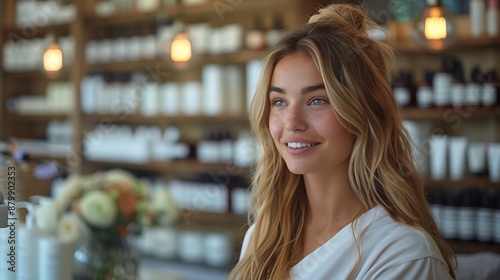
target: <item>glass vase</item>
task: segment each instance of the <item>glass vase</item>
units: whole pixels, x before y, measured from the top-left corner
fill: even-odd
[[[93,237],[88,241],[75,249],[74,258],[74,267],[73,280],[134,280],[138,279],[138,272],[139,254],[135,244],[133,236],[116,236],[115,238],[111,238],[104,240]]]

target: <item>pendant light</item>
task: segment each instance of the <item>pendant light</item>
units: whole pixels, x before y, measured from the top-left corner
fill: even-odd
[[[171,45],[170,56],[173,62],[179,67],[185,67],[192,57],[192,49],[191,42],[185,30],[186,30],[185,26],[181,23],[180,31],[175,35],[172,41]]]
[[[49,78],[53,78],[57,77],[63,65],[63,59],[62,52],[60,48],[55,39],[55,35],[49,35],[49,41],[51,42],[45,51],[43,55],[43,67],[46,74]]]
[[[431,50],[440,51],[451,45],[454,39],[455,27],[453,14],[443,7],[440,0],[426,0],[426,7],[419,15],[415,23],[415,38],[418,43]]]

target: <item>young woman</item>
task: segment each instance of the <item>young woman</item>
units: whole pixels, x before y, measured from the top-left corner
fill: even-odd
[[[422,181],[414,165],[409,138],[403,126],[399,111],[388,80],[388,71],[385,60],[394,56],[386,44],[370,39],[366,30],[375,26],[360,9],[352,6],[336,4],[322,9],[304,26],[286,36],[266,59],[262,76],[253,101],[250,113],[252,127],[263,153],[254,173],[252,224],[245,236],[240,260],[228,278],[233,279],[449,279],[455,278],[452,264],[453,252],[441,238],[425,199]]]

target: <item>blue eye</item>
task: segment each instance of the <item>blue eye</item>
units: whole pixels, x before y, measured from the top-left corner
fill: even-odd
[[[282,100],[276,99],[278,100],[273,100],[271,103],[272,106],[278,106],[276,107],[284,106],[287,104]]]
[[[310,105],[322,105],[330,103],[326,100],[322,98],[316,98],[310,101]]]

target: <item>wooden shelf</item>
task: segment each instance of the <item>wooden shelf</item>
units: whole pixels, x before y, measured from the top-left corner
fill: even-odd
[[[57,155],[43,154],[36,154],[30,153],[29,155],[32,159],[42,161],[54,161],[64,165],[65,164],[67,159],[66,156]]]
[[[456,40],[452,45],[445,49],[437,51],[425,48],[414,41],[409,40],[403,41],[390,41],[389,43],[397,53],[413,53],[436,54],[441,54],[445,52],[454,51],[464,50],[472,48],[485,47],[499,45],[500,48],[500,36],[490,37],[485,36],[478,38],[461,38]]]
[[[161,125],[185,123],[247,123],[249,119],[245,116],[234,116],[230,115],[216,116],[155,116],[127,115],[99,114],[83,116],[83,121],[89,123],[121,123],[144,124],[154,124]]]
[[[471,187],[486,188],[490,186],[496,187],[500,188],[500,183],[494,183],[490,182],[488,176],[483,176],[481,177],[473,177],[467,178],[457,181],[453,181],[449,179],[441,180],[438,181],[430,179],[425,179],[425,186],[433,188],[439,188],[453,186],[454,188],[465,187]]]
[[[181,223],[187,224],[192,223],[197,223],[197,224],[201,223],[222,224],[242,226],[246,225],[248,222],[247,215],[235,215],[231,213],[211,213],[193,210],[182,209],[180,215]]]
[[[68,120],[69,116],[68,114],[42,114],[24,115],[14,114],[10,113],[12,114],[6,114],[5,116],[5,120],[9,122],[26,122],[39,123],[43,123],[48,122],[54,120]]]
[[[238,167],[231,163],[213,163],[215,164],[202,163],[193,159],[186,160],[176,160],[168,162],[153,161],[143,164],[120,162],[86,160],[86,163],[94,167],[103,168],[120,168],[167,174],[171,173],[197,174],[215,172],[226,172],[232,175],[244,175],[248,174],[248,168],[244,168]]]
[[[89,65],[88,68],[90,72],[128,72],[138,70],[152,71],[159,70],[164,71],[181,72],[188,71],[194,68],[198,68],[206,64],[210,64],[214,63],[219,64],[238,64],[245,63],[251,60],[262,59],[269,53],[269,50],[256,51],[248,50],[243,50],[238,52],[232,53],[212,55],[208,55],[194,56],[187,66],[186,68],[181,69],[177,68],[169,58],[161,58],[149,60],[104,63]]]
[[[446,107],[424,108],[408,107],[410,108],[402,108],[401,111],[402,117],[406,119],[425,120],[433,119],[434,120],[445,120],[456,117],[459,117],[463,119],[472,118],[490,117],[495,116],[500,116],[500,107],[488,107],[472,106],[470,107]]]
[[[50,78],[46,76],[44,72],[41,70],[18,71],[16,71],[16,72],[3,70],[3,74],[4,74],[6,79],[16,79],[35,78],[42,79],[48,81],[68,81],[70,75],[69,71],[65,71],[64,68],[58,76],[54,78]]]
[[[263,6],[270,11],[274,10],[278,12],[281,11],[289,5],[288,1],[278,0],[269,1],[255,0],[250,1],[244,1],[235,7],[229,6],[231,13],[227,13],[223,15],[219,15],[214,3],[207,1],[205,3],[189,5],[177,4],[166,7],[160,8],[156,11],[152,12],[129,12],[119,13],[108,16],[102,17],[94,15],[87,15],[85,18],[85,24],[91,28],[102,27],[117,27],[121,28],[125,26],[132,26],[140,24],[153,24],[165,22],[169,19],[173,19],[182,18],[183,22],[189,23],[217,21],[220,23],[227,20],[228,17],[252,16],[254,14],[262,11]]]
[[[491,252],[495,253],[500,254],[500,243],[486,242],[473,241],[453,240],[447,240],[450,246],[454,249],[455,253],[467,254],[481,252]]]
[[[42,26],[13,27],[4,27],[2,35],[2,39],[17,41],[20,40],[26,40],[43,37],[48,34],[53,34],[57,36],[70,36],[70,23],[65,23],[63,24],[57,24]]]

